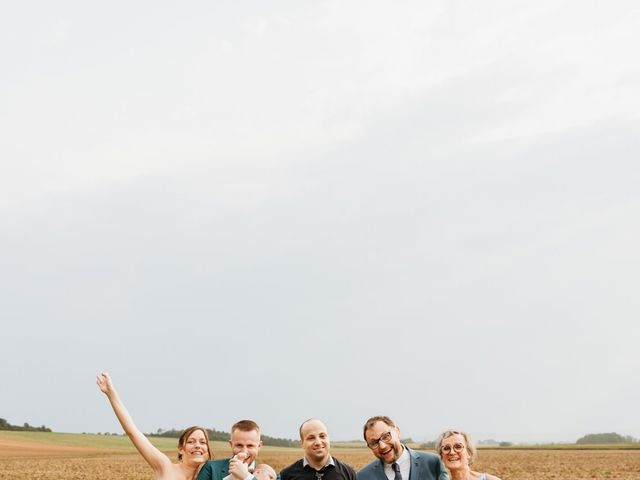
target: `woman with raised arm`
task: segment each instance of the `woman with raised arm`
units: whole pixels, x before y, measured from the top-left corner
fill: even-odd
[[[108,374],[102,372],[97,378],[97,383],[100,389],[107,397],[123,429],[138,451],[154,471],[156,480],[192,480],[196,478],[199,471],[206,461],[211,459],[211,451],[207,433],[204,428],[196,426],[190,427],[183,431],[178,442],[178,463],[172,463],[168,457],[154,446],[135,425],[132,418],[121,401]]]
[[[471,470],[471,466],[477,455],[477,450],[469,434],[463,431],[450,429],[442,433],[436,441],[436,450],[439,454],[445,466],[449,471],[451,480],[501,480],[497,477],[487,473],[482,473]]]

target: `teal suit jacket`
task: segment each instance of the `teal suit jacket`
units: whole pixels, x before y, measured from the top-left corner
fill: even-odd
[[[223,459],[207,461],[200,471],[198,475],[197,480],[221,480],[229,474],[229,462],[231,457]]]
[[[198,474],[197,480],[221,480],[229,474],[229,462],[232,457],[223,459],[207,461]],[[277,480],[280,480],[280,476],[277,471]],[[257,480],[255,476],[252,480]],[[256,466],[258,463],[256,460]]]
[[[449,480],[449,475],[441,460],[437,455],[430,453],[414,451],[405,446],[410,456],[411,462],[410,474],[408,480]],[[357,472],[357,480],[388,480],[384,470],[384,466],[381,460],[377,459]]]

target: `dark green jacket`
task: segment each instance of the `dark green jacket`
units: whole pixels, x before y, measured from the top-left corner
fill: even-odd
[[[229,462],[231,457],[223,459],[217,460],[207,461],[200,471],[198,475],[197,480],[221,480],[229,474]]]
[[[232,457],[224,458],[225,459],[207,461],[198,474],[197,480],[221,480],[229,474],[229,462]],[[280,480],[280,476],[277,471],[277,480]],[[254,476],[252,480],[257,480]],[[256,460],[256,466],[258,463]]]

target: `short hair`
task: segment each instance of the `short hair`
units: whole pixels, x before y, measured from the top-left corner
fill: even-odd
[[[367,441],[366,437],[366,433],[368,429],[372,428],[376,422],[380,421],[386,424],[390,427],[397,427],[393,420],[387,416],[383,416],[377,415],[379,416],[374,416],[368,419],[365,423],[363,429],[363,435],[365,442]]]
[[[198,426],[191,426],[184,430],[181,434],[178,441],[178,447],[179,449],[185,446],[186,443],[191,434],[198,430],[202,431],[206,440],[208,452],[207,452],[209,461],[213,459],[210,443],[207,431],[205,428]],[[178,452],[178,460],[181,461],[182,459],[182,454]]]
[[[326,425],[322,421],[317,418],[313,417],[312,417],[302,422],[299,428],[299,435],[301,440],[303,440],[302,429],[305,424],[311,421],[317,421],[323,424],[325,427],[326,429]]]
[[[240,420],[232,425],[230,433],[232,433],[237,430],[244,432],[257,431],[260,435],[260,429],[259,425],[255,422],[251,420]]]
[[[442,452],[441,450],[443,441],[447,438],[456,434],[463,436],[469,456],[468,463],[470,467],[477,456],[477,450],[473,441],[471,437],[468,433],[461,430],[449,429],[440,434],[436,441],[436,445],[435,448],[440,457],[442,458]]]

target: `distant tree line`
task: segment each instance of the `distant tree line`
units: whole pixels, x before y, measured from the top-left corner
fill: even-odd
[[[602,433],[588,434],[580,438],[576,442],[576,444],[606,444],[629,443],[635,443],[639,441],[631,436],[623,436],[616,433],[612,432],[610,433]]]
[[[478,442],[478,445],[486,445],[504,447],[509,447],[513,446],[513,442],[503,441],[499,442],[495,440],[484,440]],[[436,440],[432,441],[429,441],[422,443],[418,446],[418,449],[423,450],[434,450],[436,446]]]
[[[6,419],[0,417],[0,430],[19,431],[34,431],[47,432],[51,432],[51,429],[43,425],[39,427],[35,427],[28,424],[29,423],[24,423],[23,426],[19,426],[8,423]]]
[[[295,447],[299,446],[299,442],[295,440],[266,436],[268,435],[260,435],[264,445],[287,447]],[[209,437],[211,441],[228,441],[230,436],[228,432],[216,430],[217,429],[206,429]],[[168,430],[159,429],[154,433],[147,434],[147,435],[154,436],[174,438],[178,438],[183,431],[172,428]]]
[[[300,445],[299,441],[290,439],[275,437],[265,436],[267,435],[261,435],[261,438],[264,444],[265,445],[287,447],[299,447]]]

